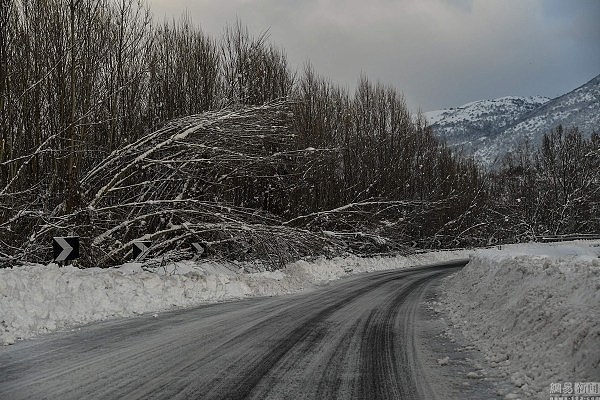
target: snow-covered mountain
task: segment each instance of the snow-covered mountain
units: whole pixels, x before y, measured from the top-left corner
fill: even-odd
[[[566,127],[577,126],[586,136],[600,129],[600,75],[583,85],[564,95],[554,99],[536,96],[532,97],[506,97],[490,100],[477,101],[455,108],[426,112],[425,116],[437,135],[445,140],[450,146],[462,148],[465,152],[472,153],[485,164],[491,165],[501,156],[515,147],[518,143],[528,140],[535,145],[540,144],[542,136],[560,124]]]
[[[504,97],[491,100],[485,100],[473,102],[454,108],[427,112],[425,115],[428,121],[433,127],[438,135],[444,138],[452,145],[468,144],[497,134],[507,127],[513,124],[528,113],[546,103],[551,99],[537,96],[539,97]]]

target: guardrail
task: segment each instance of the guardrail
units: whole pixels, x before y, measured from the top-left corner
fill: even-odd
[[[545,243],[548,242],[557,242],[561,241],[580,240],[600,240],[600,234],[569,234],[567,235],[549,235],[541,237],[538,240]]]

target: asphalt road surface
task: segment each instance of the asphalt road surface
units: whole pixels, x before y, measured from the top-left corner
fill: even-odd
[[[250,299],[189,309],[93,324],[74,331],[57,333],[0,348],[0,399],[274,399],[436,399],[435,380],[423,359],[419,309],[428,291],[442,277],[461,267],[464,263],[451,264],[366,274],[342,280],[298,295]]]

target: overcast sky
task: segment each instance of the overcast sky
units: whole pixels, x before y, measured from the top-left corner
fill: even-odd
[[[600,73],[600,0],[244,0],[147,0],[157,18],[179,16],[187,9],[195,23],[208,33],[219,35],[226,24],[238,18],[256,35],[269,29],[271,41],[285,50],[292,68],[299,69],[309,59],[317,71],[343,86],[353,89],[361,72],[365,73],[369,78],[393,85],[402,91],[413,111],[420,107],[423,111],[460,105],[470,101],[513,95],[521,96],[538,95],[553,97],[563,94],[583,84]]]

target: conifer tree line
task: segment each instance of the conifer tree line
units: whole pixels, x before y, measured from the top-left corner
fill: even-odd
[[[260,241],[265,254],[278,249],[269,247],[267,231],[260,237],[250,237],[244,224],[278,227],[282,241],[295,235],[305,241],[317,234],[314,246],[336,246],[364,253],[397,249],[402,245],[445,247],[522,240],[548,234],[599,232],[598,136],[586,140],[575,130],[549,133],[539,151],[527,147],[506,159],[500,171],[486,172],[471,158],[458,156],[436,138],[422,116],[410,114],[401,92],[361,76],[353,93],[321,77],[310,65],[297,72],[288,67],[285,52],[269,42],[267,35],[253,35],[239,22],[226,27],[219,38],[206,35],[185,16],[176,21],[157,23],[142,0],[3,0],[0,13],[0,258],[14,259],[24,251],[40,261],[48,243],[34,246],[31,239],[70,233],[104,239],[119,226],[128,241],[142,234],[142,230],[165,232],[162,239],[173,245],[174,219],[192,218],[198,230],[201,220],[219,227],[194,233],[206,242],[233,243],[246,254],[255,253]],[[183,145],[179,137],[191,124],[197,124],[193,131],[202,135]],[[98,254],[117,254],[122,243],[115,239]],[[101,196],[105,215],[93,208]],[[185,211],[172,205],[187,201]],[[199,203],[213,211],[198,212]],[[156,207],[172,199],[170,207]],[[140,221],[139,227],[122,221]]]

